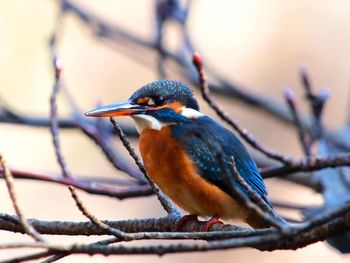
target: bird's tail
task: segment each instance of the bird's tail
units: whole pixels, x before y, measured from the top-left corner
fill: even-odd
[[[245,221],[246,221],[247,224],[253,228],[266,228],[270,227],[270,224],[260,216],[256,213],[254,212],[250,212],[247,216]]]
[[[256,228],[266,228],[271,226],[267,221],[255,212],[253,211],[249,211],[246,217],[246,223],[250,225],[251,227]],[[272,208],[271,211],[271,212],[276,219],[284,222],[285,222],[289,221],[281,215],[275,210],[273,208],[270,202],[268,202],[269,206]]]

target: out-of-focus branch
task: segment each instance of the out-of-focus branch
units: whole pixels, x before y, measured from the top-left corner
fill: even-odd
[[[56,98],[61,86],[61,75],[62,67],[57,58],[57,45],[58,37],[61,29],[63,14],[64,16],[64,9],[62,5],[57,15],[56,24],[50,40],[50,51],[53,62],[53,66],[55,74],[55,81],[50,102],[50,111],[51,131],[56,155],[58,162],[61,168],[63,177],[71,177],[71,174],[64,160],[59,141],[59,128],[57,118],[57,111]],[[129,175],[133,177],[141,183],[146,184],[145,180],[141,173],[137,172],[133,166],[128,165],[128,162],[117,154],[110,145],[111,141],[106,139],[111,137],[102,135],[102,130],[98,129],[100,127],[92,127],[83,119],[73,98],[69,93],[67,89],[65,89],[65,93],[72,109],[76,120],[77,125],[86,135],[97,143],[100,147],[109,161],[119,170],[129,173]]]
[[[5,260],[0,261],[3,263],[16,263],[25,262],[27,261],[40,259],[48,256],[52,255],[53,252],[47,251],[47,250],[43,252],[39,252],[27,255],[22,256],[18,256]]]
[[[141,184],[147,184],[147,181],[144,176],[142,172],[123,156],[121,152],[117,151],[113,146],[112,137],[112,132],[106,132],[103,128],[104,122],[99,123],[94,125],[89,122],[83,117],[81,112],[75,112],[75,117],[77,125],[81,130],[86,135],[92,140],[96,143],[96,144],[102,151],[106,157],[115,168],[126,173],[137,180]]]
[[[31,127],[44,127],[42,128],[50,127],[51,123],[50,119],[43,117],[37,117],[29,116],[16,112],[8,105],[0,99],[0,122],[9,124],[18,125],[23,125]],[[74,118],[60,118],[57,120],[59,128],[64,129],[79,129],[79,125]],[[129,137],[138,137],[138,132],[137,134],[136,128],[130,125],[120,124],[121,127]],[[113,134],[113,130],[110,126],[105,123],[103,123],[101,128],[105,134]],[[85,120],[92,126],[94,126],[93,121]]]
[[[301,118],[299,113],[297,109],[295,95],[292,89],[287,88],[289,89],[286,89],[284,95],[287,103],[290,109],[296,126],[298,130],[299,141],[305,154],[308,156],[310,155],[310,150],[307,144],[306,139],[307,141],[306,133],[303,128],[300,118]]]
[[[145,56],[135,56],[135,48],[142,51],[157,51],[158,46],[155,41],[144,39],[126,31],[122,28],[110,23],[70,0],[62,0],[61,3],[65,13],[69,12],[73,14],[84,24],[90,29],[95,36],[102,40],[107,38],[110,42],[119,43],[118,47],[128,47],[128,50],[123,50],[123,54],[127,55],[138,62],[145,63],[148,65],[152,64],[150,60],[142,60]],[[214,93],[227,96],[241,100],[251,106],[257,107],[274,117],[280,120],[290,124],[294,123],[293,119],[288,109],[283,103],[268,97],[261,93],[255,92],[248,87],[234,83],[210,69],[209,76],[216,80],[217,84],[210,83],[209,87]],[[185,52],[174,53],[163,48],[165,57],[175,61],[183,72],[184,76],[193,84],[197,84],[197,75],[193,68],[190,57],[193,52],[193,46]],[[341,131],[336,132],[324,128],[324,134],[325,138],[335,144],[336,146],[346,150],[350,150],[350,142],[348,134]],[[301,123],[304,129],[307,129],[313,124],[309,118],[301,118]]]
[[[264,154],[269,157],[273,159],[281,162],[287,164],[289,163],[290,157],[285,156],[276,152],[274,152],[268,149],[256,140],[253,135],[250,134],[248,130],[244,128],[240,125],[222,109],[222,108],[211,96],[204,72],[202,59],[198,53],[193,54],[193,62],[197,70],[198,74],[198,80],[201,90],[202,95],[204,99],[209,105],[218,115],[220,118],[226,122],[238,132],[250,145]]]
[[[333,168],[343,166],[350,166],[350,152],[345,154],[336,154],[329,156],[314,156],[306,157],[298,159],[293,159],[290,166],[283,166],[283,165],[279,167],[265,168],[261,170],[261,173],[264,178],[269,178],[277,176],[282,176],[297,172],[315,171],[327,168]]]
[[[312,87],[309,75],[305,66],[302,66],[300,70],[301,81],[303,85],[305,92],[305,96],[309,103],[310,110],[312,113],[312,122],[311,126],[309,130],[309,135],[306,141],[307,151],[310,154],[315,143],[319,141],[323,136],[323,132],[324,128],[322,124],[322,120],[321,119],[325,103],[328,100],[329,94],[328,90],[323,89],[317,94]]]
[[[49,263],[57,261],[65,257],[70,255],[70,253],[68,252],[65,252],[61,253],[57,253],[51,257],[48,258],[41,263]],[[91,243],[89,244],[92,245],[99,245],[106,246],[111,244],[116,243],[119,241],[117,238],[110,238],[108,239],[107,239]],[[51,254],[53,254],[52,252]]]
[[[136,197],[148,196],[153,194],[153,192],[149,185],[140,185],[135,182],[127,187],[116,187],[108,186],[104,184],[100,184],[86,179],[80,179],[76,177],[70,178],[65,178],[61,176],[55,176],[24,171],[12,169],[11,171],[14,177],[17,178],[35,180],[50,182],[64,185],[68,186],[71,185],[75,187],[88,193],[93,194],[102,195],[116,198],[121,199]],[[0,173],[4,171],[0,169]]]

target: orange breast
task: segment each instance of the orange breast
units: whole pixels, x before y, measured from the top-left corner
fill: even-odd
[[[234,199],[214,185],[201,178],[197,173],[196,166],[188,157],[185,150],[178,144],[174,140],[171,135],[171,130],[168,126],[159,131],[148,129],[144,130],[140,136],[140,148],[146,171],[153,181],[179,206],[189,213],[204,216],[218,216],[224,219],[230,219],[237,218],[244,219],[246,215],[242,206],[237,204]]]

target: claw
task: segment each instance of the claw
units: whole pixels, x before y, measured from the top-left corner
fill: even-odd
[[[221,222],[220,219],[220,218],[216,216],[211,217],[207,222],[206,221],[202,227],[202,232],[209,232],[210,229],[212,225],[219,223],[217,224],[223,224],[222,220]]]

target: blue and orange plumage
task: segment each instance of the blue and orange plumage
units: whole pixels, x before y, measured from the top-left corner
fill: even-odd
[[[267,223],[250,211],[229,194],[230,187],[222,174],[231,170],[230,165],[232,156],[238,171],[252,189],[269,205],[266,187],[259,173],[255,163],[243,145],[234,134],[212,119],[200,113],[198,105],[190,89],[184,84],[178,81],[162,80],[148,84],[134,93],[127,103],[108,105],[91,111],[86,115],[93,116],[114,116],[129,115],[134,118],[140,132],[140,150],[147,173],[154,182],[179,206],[191,214],[202,216],[213,216],[225,219],[239,219],[254,227],[266,227]],[[222,164],[218,165],[218,153],[222,158]],[[235,185],[245,192],[245,190],[237,181]]]

